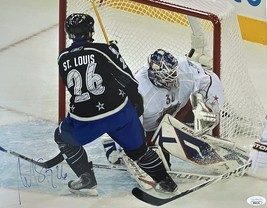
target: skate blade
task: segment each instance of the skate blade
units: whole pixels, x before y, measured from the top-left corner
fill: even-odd
[[[76,190],[69,188],[69,191],[74,194],[78,196],[98,196],[98,192],[96,188],[88,189],[84,189]]]

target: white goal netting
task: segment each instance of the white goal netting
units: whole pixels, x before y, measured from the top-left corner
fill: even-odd
[[[225,96],[225,102],[221,116],[221,120],[219,130],[220,136],[231,140],[247,138],[252,141],[261,136],[262,131],[265,119],[265,112],[256,94],[249,77],[245,58],[242,47],[242,40],[234,7],[227,2],[219,0],[178,0],[165,2],[156,0],[98,0],[94,1],[101,18],[109,40],[114,40],[118,41],[118,46],[122,55],[133,72],[145,63],[149,54],[158,48],[162,48],[167,50],[174,54],[188,54],[191,48],[195,48],[195,53],[193,57],[196,60],[212,66],[215,73],[219,75],[223,83]],[[106,42],[94,11],[91,2],[87,0],[66,0],[66,8],[61,8],[66,10],[66,16],[72,13],[78,12],[87,13],[94,17],[95,21],[95,34],[94,38],[96,42]],[[191,38],[193,33],[194,38],[201,41],[194,42]],[[194,19],[193,24],[188,19]]]

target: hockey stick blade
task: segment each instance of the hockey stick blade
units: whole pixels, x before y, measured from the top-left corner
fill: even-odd
[[[219,176],[213,178],[209,180],[198,185],[188,189],[180,193],[169,198],[161,198],[154,196],[153,196],[142,190],[138,188],[137,187],[132,190],[132,194],[138,199],[149,204],[156,206],[160,206],[173,201],[189,194],[200,189],[224,179],[231,178],[229,177],[234,176],[243,175],[245,170],[246,170],[251,166],[251,162],[247,164],[243,165],[233,170],[234,171],[227,172]]]

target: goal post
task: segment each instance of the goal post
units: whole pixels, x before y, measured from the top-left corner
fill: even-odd
[[[248,74],[248,70],[245,57],[242,46],[242,40],[235,9],[229,2],[218,0],[170,0],[166,1],[156,0],[95,0],[94,3],[100,16],[109,40],[116,40],[120,51],[130,69],[134,72],[138,70],[147,60],[148,55],[159,48],[165,49],[176,55],[187,55],[189,59],[199,62],[207,69],[211,68],[221,79],[224,88],[225,102],[221,115],[221,121],[216,133],[219,136],[226,137],[232,139],[243,137],[248,137],[253,141],[260,136],[263,129],[265,114],[264,109],[258,98]],[[92,5],[90,0],[60,0],[59,37],[59,51],[71,44],[64,33],[64,20],[69,14],[77,12],[86,13],[92,16],[95,20],[95,33],[94,38],[96,42],[106,42]],[[65,95],[66,91],[61,80],[59,83],[59,121],[65,117],[67,104]]]

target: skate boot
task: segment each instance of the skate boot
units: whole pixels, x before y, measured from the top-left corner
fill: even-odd
[[[68,186],[71,192],[80,195],[98,195],[98,193],[96,189],[97,185],[97,182],[94,173],[93,168],[90,172],[86,172],[81,175],[77,180],[73,180],[69,181]]]
[[[177,185],[169,175],[167,175],[166,178],[157,183],[157,184],[154,188],[157,192],[164,193],[176,193],[178,191],[178,187]]]

